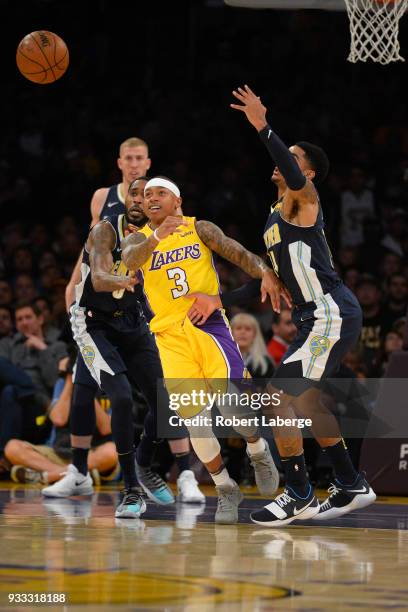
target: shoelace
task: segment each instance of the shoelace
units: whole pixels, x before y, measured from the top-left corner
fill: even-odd
[[[334,497],[338,492],[339,494],[340,490],[335,484],[331,484],[331,485],[328,489],[328,493],[331,495],[328,497]]]
[[[222,494],[218,499],[218,509],[223,510],[228,510],[230,507],[232,502],[231,501],[231,493],[222,493]]]
[[[150,486],[150,488],[160,489],[166,487],[166,485],[162,478],[156,473],[148,469],[144,471],[143,476],[144,478]]]
[[[331,500],[336,494],[340,492],[340,489],[334,484],[330,484],[332,485],[328,488],[329,498],[322,504],[321,505],[321,511],[327,510],[330,509],[331,505]]]
[[[276,497],[274,501],[282,508],[286,505],[293,501],[297,501],[295,499],[290,496],[287,492],[287,490],[284,491],[284,492]]]
[[[125,490],[124,493],[123,502],[125,505],[140,504],[142,500],[140,496],[135,492],[131,490]]]

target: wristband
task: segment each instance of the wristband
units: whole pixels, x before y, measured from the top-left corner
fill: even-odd
[[[158,236],[157,231],[158,228],[156,228],[153,233],[153,237],[159,242],[161,241],[161,238]]]

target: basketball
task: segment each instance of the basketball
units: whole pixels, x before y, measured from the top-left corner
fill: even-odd
[[[48,31],[41,30],[28,34],[22,39],[17,48],[16,59],[17,65],[19,70],[24,77],[33,82],[40,84],[49,84],[61,78],[68,68],[69,62],[69,51],[64,41],[57,35]]]

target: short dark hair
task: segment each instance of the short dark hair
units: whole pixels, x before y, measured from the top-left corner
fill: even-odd
[[[328,174],[330,165],[329,160],[324,150],[320,147],[306,141],[300,141],[295,144],[304,150],[306,158],[315,172],[315,177],[313,183],[318,184],[324,181]]]
[[[15,313],[19,310],[25,308],[31,308],[35,315],[38,317],[42,316],[42,312],[41,311],[34,301],[21,301],[16,304],[15,309]]]
[[[150,179],[146,176],[142,176],[138,177],[131,182],[129,186],[128,192],[129,194],[132,188],[133,190],[133,186],[137,181],[142,180],[148,181]]]

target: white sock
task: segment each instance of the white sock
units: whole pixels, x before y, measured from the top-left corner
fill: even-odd
[[[251,455],[263,452],[266,448],[266,444],[263,438],[259,438],[256,442],[247,442],[247,446],[248,452]]]
[[[224,467],[221,472],[220,472],[216,474],[209,473],[212,478],[216,486],[234,486],[234,482],[230,477],[226,468]]]

